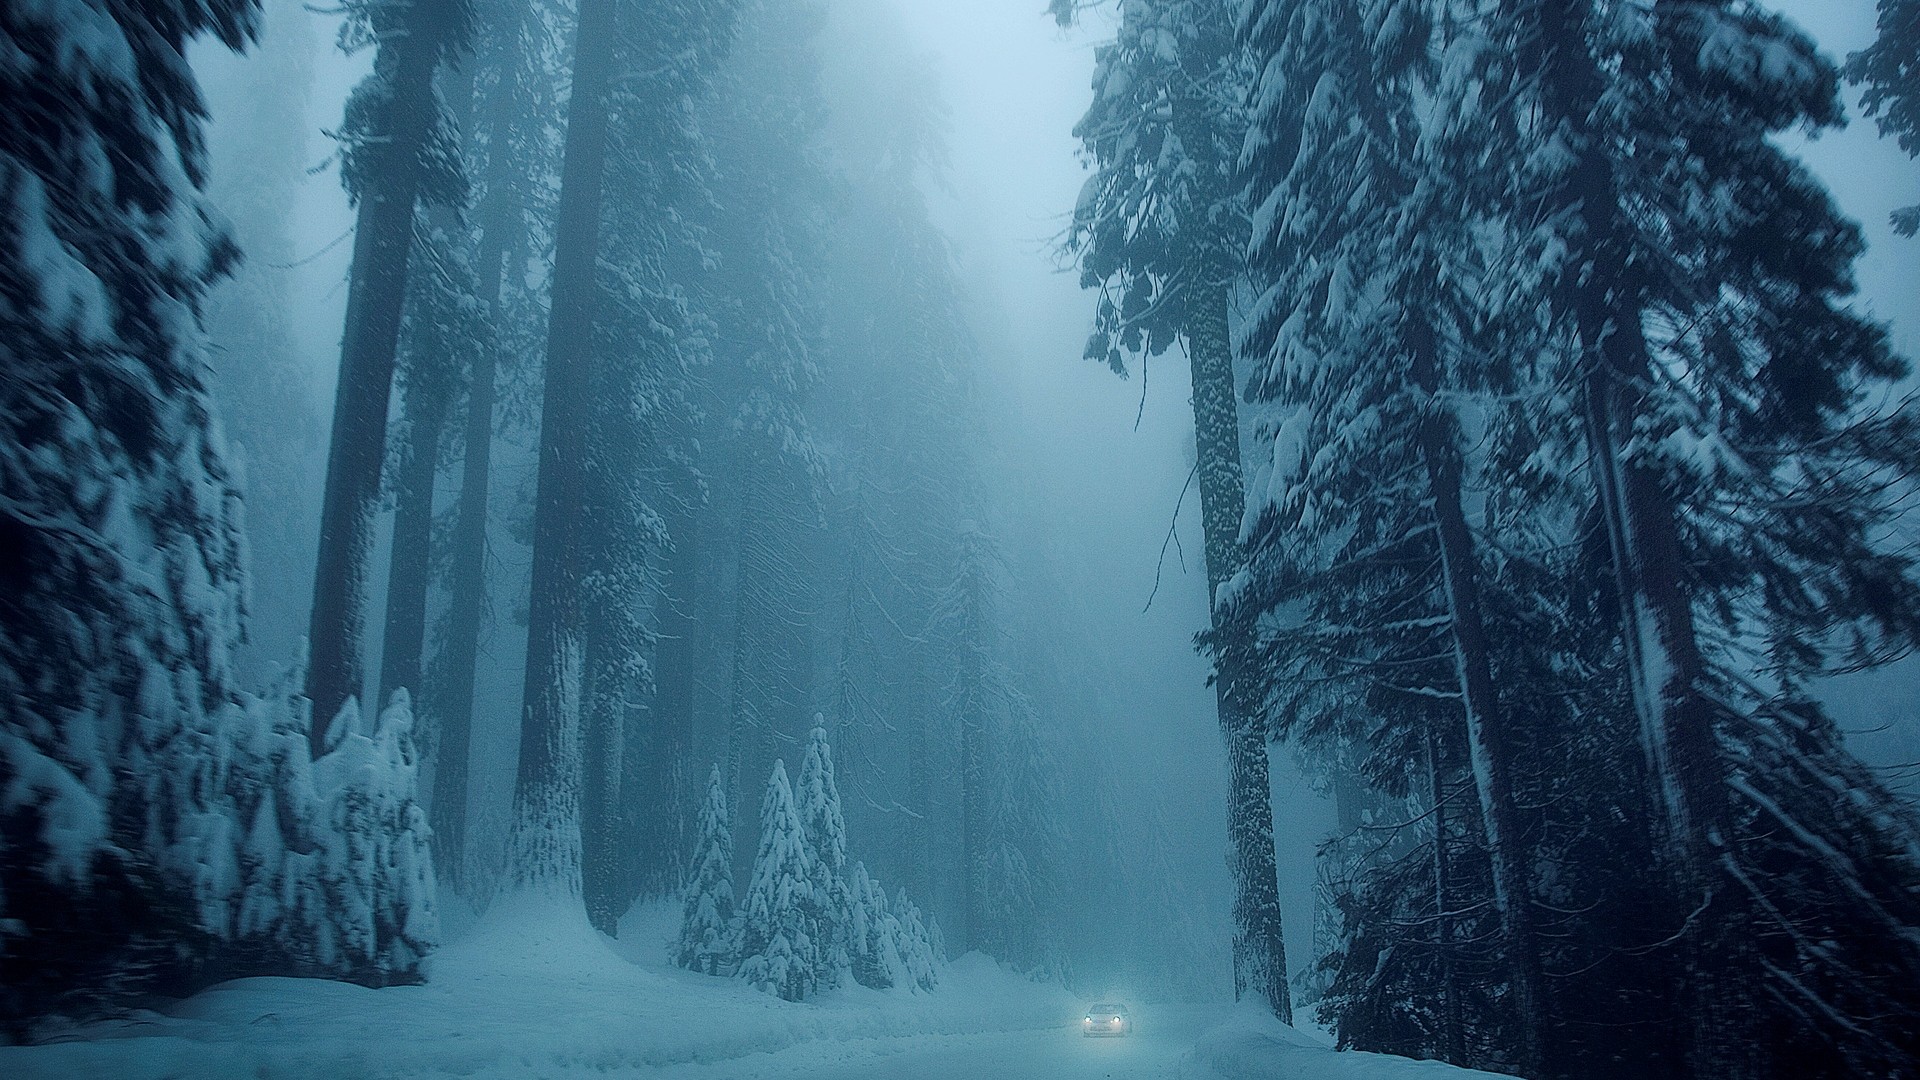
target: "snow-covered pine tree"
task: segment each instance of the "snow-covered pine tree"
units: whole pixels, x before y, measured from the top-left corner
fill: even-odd
[[[1139,0],[1123,4],[1117,39],[1097,53],[1093,104],[1075,130],[1097,168],[1080,193],[1067,246],[1080,260],[1083,285],[1103,293],[1086,354],[1125,375],[1128,354],[1157,357],[1178,340],[1185,345],[1192,377],[1198,477],[1210,604],[1243,564],[1238,532],[1245,507],[1229,318],[1248,235],[1247,215],[1232,179],[1234,157],[1247,129],[1243,101],[1251,72],[1236,41],[1230,5],[1196,0]],[[1262,994],[1283,1021],[1292,1018],[1273,846],[1266,735],[1255,712],[1248,626],[1222,624],[1212,607],[1217,707],[1228,752],[1230,840],[1233,854],[1235,995]],[[1064,21],[1074,11],[1072,0],[1059,0],[1052,9]]]
[[[890,909],[899,928],[900,952],[905,965],[908,986],[917,991],[931,991],[937,987],[940,967],[944,962],[944,943],[936,947],[937,924],[929,924],[918,907],[909,900],[905,889],[898,889]]]
[[[309,802],[302,817],[299,851],[288,851],[281,883],[290,917],[282,929],[284,950],[305,970],[375,986],[419,980],[419,961],[436,943],[435,881],[425,811],[413,799],[418,767],[411,739],[413,719],[408,695],[401,689],[367,735],[349,706],[336,746],[304,770]]]
[[[1515,790],[1520,746],[1510,710],[1497,692],[1481,540],[1468,513],[1468,490],[1479,486],[1465,448],[1477,441],[1468,429],[1515,381],[1475,341],[1475,241],[1470,222],[1444,205],[1452,186],[1422,155],[1419,104],[1433,80],[1434,24],[1427,0],[1358,5],[1333,2],[1260,6],[1247,37],[1269,60],[1253,98],[1263,105],[1250,144],[1251,199],[1259,206],[1251,249],[1256,271],[1269,284],[1240,327],[1244,352],[1259,358],[1251,392],[1275,402],[1284,420],[1267,433],[1277,455],[1253,532],[1253,581],[1232,599],[1254,606],[1241,620],[1295,610],[1294,631],[1268,643],[1283,715],[1292,714],[1306,684],[1319,696],[1343,680],[1382,690],[1381,657],[1410,629],[1430,631],[1414,651],[1443,650],[1455,671],[1432,684],[1408,682],[1406,692],[1453,699],[1461,710],[1505,946],[1515,1023],[1512,1066],[1523,1075],[1538,1073],[1545,1007],[1525,819]],[[1394,594],[1402,616],[1344,622],[1301,607],[1329,589]],[[1306,682],[1293,667],[1301,656],[1323,672]],[[1286,582],[1264,598],[1262,580]]]
[[[1872,542],[1895,511],[1886,481],[1920,455],[1910,420],[1878,405],[1907,367],[1889,352],[1885,334],[1846,304],[1861,240],[1810,175],[1771,139],[1778,130],[1839,122],[1838,73],[1795,28],[1757,7],[1729,0],[1686,5],[1500,4],[1461,28],[1440,107],[1479,173],[1461,195],[1505,243],[1490,290],[1510,328],[1536,328],[1531,350],[1557,349],[1572,411],[1580,419],[1632,703],[1643,757],[1666,902],[1655,930],[1682,993],[1667,1009],[1694,1075],[1737,1078],[1778,1073],[1789,1061],[1798,1075],[1854,1075],[1904,1070],[1914,1058],[1920,964],[1920,866],[1913,815],[1847,752],[1808,683],[1835,666],[1872,666],[1920,636],[1920,597],[1910,560]],[[1872,1028],[1835,1020],[1879,1016]]]
[[[884,889],[868,873],[863,863],[855,863],[849,882],[851,905],[849,956],[852,977],[858,984],[874,989],[885,989],[896,986],[911,986],[912,978],[904,956],[900,925],[888,903]]]
[[[0,1023],[12,1028],[71,994],[173,974],[206,954],[207,937],[195,924],[192,853],[211,842],[219,792],[194,783],[222,760],[221,730],[233,693],[233,650],[239,641],[245,558],[239,499],[208,393],[199,318],[208,285],[230,265],[236,251],[205,203],[204,106],[184,54],[190,40],[207,34],[238,50],[251,36],[258,6],[243,0],[141,6],[70,0],[0,12],[0,94],[11,116],[0,139],[0,409],[0,549],[7,551],[0,614],[0,983]]]
[[[436,75],[465,46],[470,12],[465,0],[422,0],[404,5],[358,0],[347,5],[341,41],[344,48],[376,47],[373,71],[349,97],[342,126],[341,177],[357,208],[352,266],[322,509],[320,541],[308,638],[308,696],[313,702],[312,754],[320,757],[339,710],[360,692],[367,658],[363,655],[374,525],[381,503],[388,413],[409,274],[417,204],[454,203],[464,196],[457,137],[448,123],[435,86]]]
[[[823,938],[813,890],[813,857],[795,803],[783,760],[776,760],[762,803],[758,845],[740,929],[738,978],[789,1001],[802,1001],[819,988]]]
[[[733,822],[725,784],[719,765],[712,767],[697,827],[697,842],[689,866],[684,892],[682,924],[673,959],[679,966],[711,975],[720,975],[734,964],[736,956],[736,933],[733,885]]]
[[[822,989],[838,985],[849,965],[853,898],[847,879],[848,861],[846,831],[832,755],[822,718],[817,715],[799,776],[799,787],[795,794],[797,809],[811,854],[809,864],[811,891],[820,935],[818,984]]]
[[[1845,70],[1848,80],[1862,87],[1861,110],[1876,121],[1882,137],[1892,137],[1910,157],[1920,157],[1920,0],[1878,0],[1877,38],[1870,47],[1849,57]],[[1920,232],[1920,204],[1894,210],[1891,222],[1900,235],[1911,237]]]

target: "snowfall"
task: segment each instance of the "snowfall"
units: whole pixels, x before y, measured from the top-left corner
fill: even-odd
[[[1495,1075],[1374,1054],[1335,1052],[1324,1035],[1287,1027],[1260,1008],[1128,1002],[1136,1031],[1124,1038],[1085,1038],[1079,1030],[1087,999],[1007,972],[976,952],[952,961],[934,993],[881,992],[850,985],[803,1003],[787,1003],[735,981],[681,971],[665,961],[678,912],[659,905],[630,912],[617,939],[599,935],[576,912],[530,904],[498,904],[430,959],[424,985],[378,989],[320,980],[261,978],[232,981],[163,1008],[75,1028],[39,1045],[0,1047],[0,1075],[12,1080],[185,1080],[343,1080],[450,1077],[490,1080],[589,1077],[642,1077],[663,1080],[982,1080],[1467,1080]]]

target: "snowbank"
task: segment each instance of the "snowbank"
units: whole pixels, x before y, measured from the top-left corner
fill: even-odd
[[[590,929],[575,903],[573,910],[537,903],[501,904],[462,939],[429,959],[426,985],[373,990],[324,980],[250,979],[226,983],[162,1010],[75,1031],[73,1041],[33,1047],[0,1047],[0,1074],[15,1080],[94,1078],[242,1080],[460,1076],[480,1080],[638,1073],[668,1065],[722,1062],[817,1040],[839,1041],[1064,1027],[1077,1016],[1078,1003],[1061,989],[1026,982],[973,953],[952,963],[938,992],[927,994],[846,987],[801,1004],[782,1001],[736,982],[681,971],[667,964],[655,920],[629,920],[633,941],[611,942]]]
[[[1245,1003],[1232,1009],[1227,1020],[1203,1034],[1183,1065],[1182,1080],[1477,1080],[1513,1080],[1500,1074],[1465,1069],[1434,1061],[1422,1061],[1374,1053],[1333,1051],[1326,1043],[1286,1025],[1261,1006]]]

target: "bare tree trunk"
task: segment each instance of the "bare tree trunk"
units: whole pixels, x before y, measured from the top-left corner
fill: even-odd
[[[363,643],[369,601],[367,583],[375,520],[381,503],[380,481],[397,342],[406,290],[415,206],[424,175],[421,154],[435,117],[434,77],[447,37],[457,29],[457,5],[450,0],[417,0],[406,10],[403,30],[382,40],[376,71],[391,52],[391,94],[382,132],[388,143],[362,152],[380,154],[366,190],[360,192],[339,377],[333,417],[310,628],[306,693],[311,704],[310,751],[316,758],[326,750],[326,733],[339,709],[362,692],[365,677]]]
[[[699,524],[691,513],[674,535],[667,586],[659,601],[658,641],[655,652],[655,689],[649,712],[648,754],[641,775],[644,787],[632,796],[638,803],[643,833],[637,837],[636,883],[642,896],[665,896],[678,887],[681,863],[692,840],[690,811],[694,793],[691,789],[694,691],[701,650],[702,622],[694,616],[701,598]]]
[[[982,941],[981,918],[984,906],[984,866],[989,829],[986,821],[988,784],[983,707],[978,695],[984,682],[978,643],[974,643],[975,650],[961,660],[960,685],[973,687],[973,708],[963,708],[958,716],[960,803],[960,922],[957,945],[959,951],[979,947]],[[977,610],[972,617],[976,628],[985,624]]]
[[[1278,888],[1266,733],[1254,706],[1250,677],[1252,644],[1250,628],[1220,622],[1214,603],[1223,584],[1240,569],[1244,557],[1237,540],[1244,508],[1236,389],[1228,331],[1228,287],[1216,283],[1189,336],[1200,497],[1213,628],[1221,639],[1216,654],[1216,700],[1228,756],[1230,861],[1234,886],[1234,974],[1236,999],[1252,993],[1265,997],[1281,1021],[1293,1022]]]
[[[1515,1065],[1524,1076],[1541,1075],[1540,1037],[1545,1028],[1544,999],[1534,926],[1532,891],[1524,851],[1523,826],[1513,784],[1514,741],[1494,685],[1490,644],[1484,626],[1478,554],[1462,503],[1461,466],[1449,423],[1431,411],[1421,422],[1420,448],[1432,490],[1434,515],[1466,728],[1468,750],[1492,868],[1495,907],[1506,942],[1511,995],[1519,1023]],[[1435,345],[1426,326],[1417,327],[1412,359],[1415,381],[1430,398],[1437,390]]]
[[[475,267],[480,301],[493,331],[471,358],[463,441],[464,457],[451,548],[448,631],[438,663],[433,710],[438,729],[434,786],[430,812],[440,879],[458,886],[464,873],[471,729],[480,640],[486,607],[487,522],[500,328],[504,321],[502,286],[508,251],[519,234],[519,210],[512,187],[514,164],[505,153],[512,122],[512,102],[504,88],[496,88],[491,108],[486,188],[478,222],[480,233]]]
[[[631,898],[623,895],[620,814],[625,708],[624,666],[617,657],[606,655],[606,634],[589,632],[586,645],[582,709],[584,776],[581,841],[583,857],[583,895],[590,922],[605,934],[616,935],[618,922]]]
[[[608,87],[613,63],[617,0],[580,0],[574,50],[574,66],[556,226],[552,302],[544,380],[522,728],[513,824],[512,873],[519,886],[578,897],[581,890],[581,702],[583,665],[580,529],[596,301],[599,231],[608,122]]]
[[[1449,831],[1445,777],[1449,767],[1437,725],[1429,725],[1426,740],[1429,792],[1434,820],[1435,937],[1437,961],[1441,979],[1441,1058],[1451,1064],[1464,1065],[1463,1022],[1453,950],[1451,921],[1452,899],[1450,858],[1448,853]]]
[[[440,433],[445,420],[446,401],[431,393],[416,394],[410,390],[407,405],[408,425],[404,450],[396,466],[395,505],[378,705],[384,706],[396,689],[408,688],[414,697],[417,713],[421,707],[423,656],[432,555],[432,504],[437,471]],[[424,745],[423,752],[432,753],[432,747]]]

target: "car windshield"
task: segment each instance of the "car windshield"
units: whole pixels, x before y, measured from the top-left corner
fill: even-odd
[[[1097,1004],[1090,1007],[1090,1011],[1096,1013],[1104,1013],[1115,1014],[1124,1013],[1124,1009],[1120,1006],[1107,1004]]]

